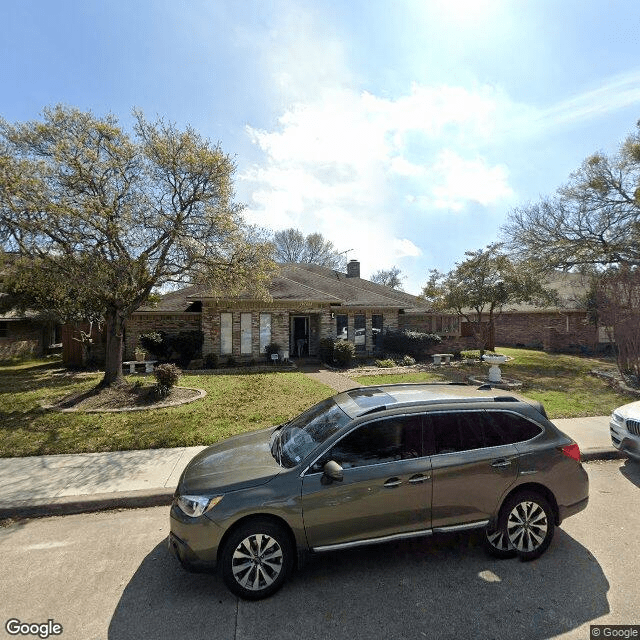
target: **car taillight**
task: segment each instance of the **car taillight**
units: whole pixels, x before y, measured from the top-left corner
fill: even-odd
[[[561,452],[571,458],[575,459],[576,461],[580,462],[580,452],[578,444],[575,443],[561,447]]]

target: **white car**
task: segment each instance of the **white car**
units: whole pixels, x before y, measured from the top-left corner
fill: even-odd
[[[640,401],[636,401],[619,407],[613,411],[610,421],[610,433],[613,445],[617,449],[624,452],[629,456],[640,461]]]

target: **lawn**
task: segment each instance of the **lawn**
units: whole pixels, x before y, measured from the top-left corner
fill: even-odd
[[[0,457],[140,449],[211,444],[228,436],[281,423],[333,393],[332,389],[296,372],[231,375],[182,375],[179,385],[204,389],[208,393],[204,399],[179,407],[122,413],[57,413],[41,408],[71,393],[90,389],[101,379],[101,373],[69,373],[57,362],[34,361],[28,363],[0,366]]]
[[[614,367],[613,361],[567,355],[549,354],[544,352],[520,349],[498,348],[497,352],[515,358],[501,366],[503,377],[514,378],[523,382],[523,387],[518,393],[542,402],[551,419],[574,417],[609,415],[615,407],[638,399],[638,396],[630,396],[613,389],[604,381],[590,374],[593,369],[610,369]],[[487,375],[488,365],[475,364],[456,367],[441,367],[436,375],[428,373],[414,373],[403,375],[362,376],[355,379],[362,384],[367,385],[401,382],[419,382],[431,379],[466,381],[467,376],[474,374]]]

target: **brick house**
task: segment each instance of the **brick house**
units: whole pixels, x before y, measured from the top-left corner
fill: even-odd
[[[39,356],[49,352],[60,346],[62,340],[61,335],[60,325],[54,321],[40,314],[29,310],[21,312],[12,307],[4,290],[4,271],[0,270],[0,361],[16,357]],[[6,253],[2,255],[5,261],[10,262],[11,255]]]
[[[550,277],[546,287],[558,291],[559,303],[552,307],[539,307],[529,304],[510,305],[494,322],[495,342],[497,346],[538,348],[548,352],[599,352],[610,346],[610,335],[603,327],[599,327],[591,322],[584,305],[584,299],[589,289],[589,280],[580,274],[574,273],[555,272]],[[463,322],[460,332],[465,335],[467,329]]]
[[[220,299],[209,296],[203,288],[189,287],[164,295],[156,307],[141,307],[126,324],[125,359],[132,358],[140,335],[155,330],[173,333],[187,329],[201,330],[204,334],[203,355],[215,354],[222,360],[231,357],[240,362],[260,359],[268,343],[276,343],[292,357],[305,356],[315,357],[319,355],[320,340],[324,338],[343,339],[353,342],[358,353],[371,354],[376,351],[378,336],[385,329],[410,329],[428,331],[439,322],[442,330],[442,316],[434,316],[421,298],[360,278],[360,262],[351,259],[346,274],[312,264],[283,264],[269,287],[271,301],[262,301],[241,296],[236,299]],[[452,324],[457,332],[457,320],[443,323],[447,330]]]

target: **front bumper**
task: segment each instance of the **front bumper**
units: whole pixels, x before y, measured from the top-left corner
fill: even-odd
[[[216,566],[218,550],[224,532],[221,527],[216,524],[204,515],[197,518],[189,518],[173,503],[170,513],[170,532],[168,540],[169,549],[185,568],[190,568],[203,566],[212,567]]]
[[[617,449],[625,453],[635,459],[640,460],[640,437],[629,433],[625,427],[612,421],[610,424],[610,434],[613,446]]]

